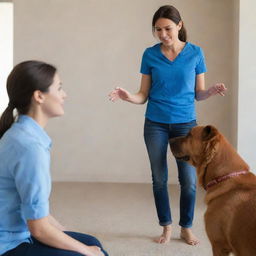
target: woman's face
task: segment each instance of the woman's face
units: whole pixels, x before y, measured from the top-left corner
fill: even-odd
[[[59,75],[56,73],[54,76],[53,82],[50,86],[47,93],[43,93],[44,97],[44,101],[42,105],[41,105],[43,113],[49,118],[60,116],[64,114],[64,109],[63,107],[65,98],[67,96],[65,92],[62,88],[62,83],[61,83]]]
[[[171,46],[179,40],[178,37],[179,30],[180,30],[182,26],[182,22],[180,22],[177,26],[172,20],[165,18],[160,18],[156,21],[154,29],[156,35],[163,44],[163,45],[167,46]]]

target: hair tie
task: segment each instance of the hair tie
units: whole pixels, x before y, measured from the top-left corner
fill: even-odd
[[[15,105],[11,102],[9,102],[8,105],[9,108],[14,109],[15,107]]]

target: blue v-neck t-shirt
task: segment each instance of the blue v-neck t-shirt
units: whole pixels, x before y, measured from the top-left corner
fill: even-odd
[[[160,43],[146,49],[142,57],[141,70],[141,74],[151,75],[151,84],[145,116],[152,121],[171,124],[172,123],[185,123],[196,119],[195,102],[195,97],[196,75],[203,73],[207,71],[204,55],[202,49],[198,46],[187,42],[182,50],[176,58],[172,61],[167,58],[162,52]]]

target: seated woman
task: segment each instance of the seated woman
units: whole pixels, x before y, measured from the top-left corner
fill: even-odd
[[[99,241],[90,235],[64,231],[62,226],[49,214],[49,198],[51,187],[51,181],[49,169],[50,165],[50,155],[51,141],[44,129],[49,119],[64,114],[63,105],[66,94],[63,90],[56,68],[49,64],[37,61],[25,61],[14,67],[7,80],[7,90],[9,98],[9,103],[0,120],[0,226],[0,255],[5,256],[101,256],[108,255],[103,249]],[[16,109],[18,116],[16,120],[12,113]]]

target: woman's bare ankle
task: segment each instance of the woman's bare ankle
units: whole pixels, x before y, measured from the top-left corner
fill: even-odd
[[[200,242],[198,238],[194,235],[191,228],[187,228],[181,227],[181,232],[180,237],[184,240],[185,240],[186,243],[190,245],[196,245]]]
[[[163,226],[163,232],[159,238],[155,239],[155,243],[156,242],[160,244],[165,244],[169,242],[170,242],[171,237],[171,233],[172,229],[171,225],[166,225],[168,226]]]
[[[171,231],[172,229],[171,223],[170,225],[163,226],[163,231]]]

